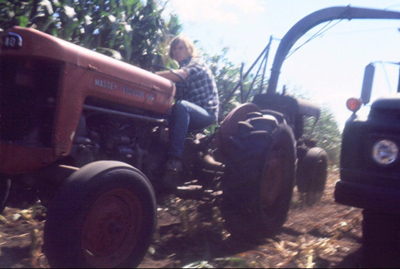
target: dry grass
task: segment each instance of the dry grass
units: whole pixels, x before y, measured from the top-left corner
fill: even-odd
[[[166,267],[209,268],[305,268],[329,267],[333,263],[321,264],[321,261],[339,260],[350,252],[350,246],[346,245],[343,240],[350,235],[357,237],[356,231],[360,231],[362,217],[359,209],[342,206],[335,203],[333,197],[335,183],[338,179],[338,169],[331,168],[324,195],[318,203],[313,206],[308,206],[296,191],[293,197],[293,201],[289,216],[284,228],[295,232],[292,234],[285,232],[272,239],[267,239],[258,244],[239,246],[230,245],[230,234],[223,228],[224,222],[218,207],[212,204],[170,196],[159,205],[159,223],[164,226],[158,228],[147,258],[154,261],[153,268],[161,260],[166,260],[159,266]],[[13,245],[25,246],[29,247],[29,255],[24,262],[16,263],[16,267],[24,267],[43,268],[48,267],[42,248],[43,242],[42,238],[45,212],[43,207],[36,206],[20,211],[16,210],[5,217],[0,215],[0,256],[2,247]],[[161,254],[161,249],[169,244],[178,244],[174,253]],[[212,244],[228,249],[226,255],[215,255]],[[206,259],[196,259],[201,251]],[[17,231],[18,223],[25,225]]]

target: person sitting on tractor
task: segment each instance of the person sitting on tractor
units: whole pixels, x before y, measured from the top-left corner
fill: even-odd
[[[218,92],[214,77],[205,62],[201,58],[197,56],[196,48],[191,40],[184,36],[177,36],[171,41],[169,55],[171,58],[179,63],[179,69],[172,71],[162,71],[155,73],[176,83],[176,88],[175,103],[172,108],[169,124],[170,143],[168,153],[169,157],[166,163],[166,169],[163,181],[165,188],[173,190],[177,188],[177,180],[179,175],[182,170],[182,164],[181,160],[183,153],[185,141],[188,131],[204,128],[217,121],[219,106]]]

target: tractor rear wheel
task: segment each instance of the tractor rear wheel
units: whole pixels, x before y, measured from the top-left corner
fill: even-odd
[[[296,165],[296,153],[294,136],[291,129],[282,118],[276,118],[270,115],[260,116],[254,115],[244,122],[239,122],[237,134],[231,140],[226,162],[226,171],[222,179],[223,199],[221,203],[221,210],[225,219],[225,228],[235,237],[248,240],[254,240],[267,237],[271,237],[279,233],[286,219],[292,196]]]
[[[87,165],[72,174],[61,188],[49,207],[44,233],[44,250],[51,267],[133,267],[138,265],[142,260],[151,242],[155,227],[156,215],[156,203],[153,188],[145,176],[138,170],[122,162],[108,161],[99,161]]]

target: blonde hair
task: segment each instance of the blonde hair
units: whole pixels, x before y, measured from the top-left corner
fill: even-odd
[[[170,44],[169,54],[170,58],[174,59],[173,56],[173,49],[177,46],[179,42],[182,42],[184,44],[188,51],[188,54],[192,57],[197,57],[197,51],[192,40],[185,36],[181,35],[179,35],[172,39],[171,43]]]

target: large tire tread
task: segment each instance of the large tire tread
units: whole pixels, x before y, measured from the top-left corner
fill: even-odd
[[[271,116],[265,117],[252,117],[244,122],[239,122],[237,134],[231,139],[226,165],[226,171],[222,179],[223,200],[220,207],[225,219],[225,228],[235,237],[251,241],[274,236],[280,232],[282,226],[286,219],[290,204],[293,190],[296,158],[294,137],[291,129],[284,121],[280,123]],[[282,171],[284,173],[282,185],[274,203],[267,210],[263,200],[263,195],[261,191],[263,184],[261,179],[265,177],[265,171],[270,171],[267,164],[276,150],[284,152],[285,158]]]

